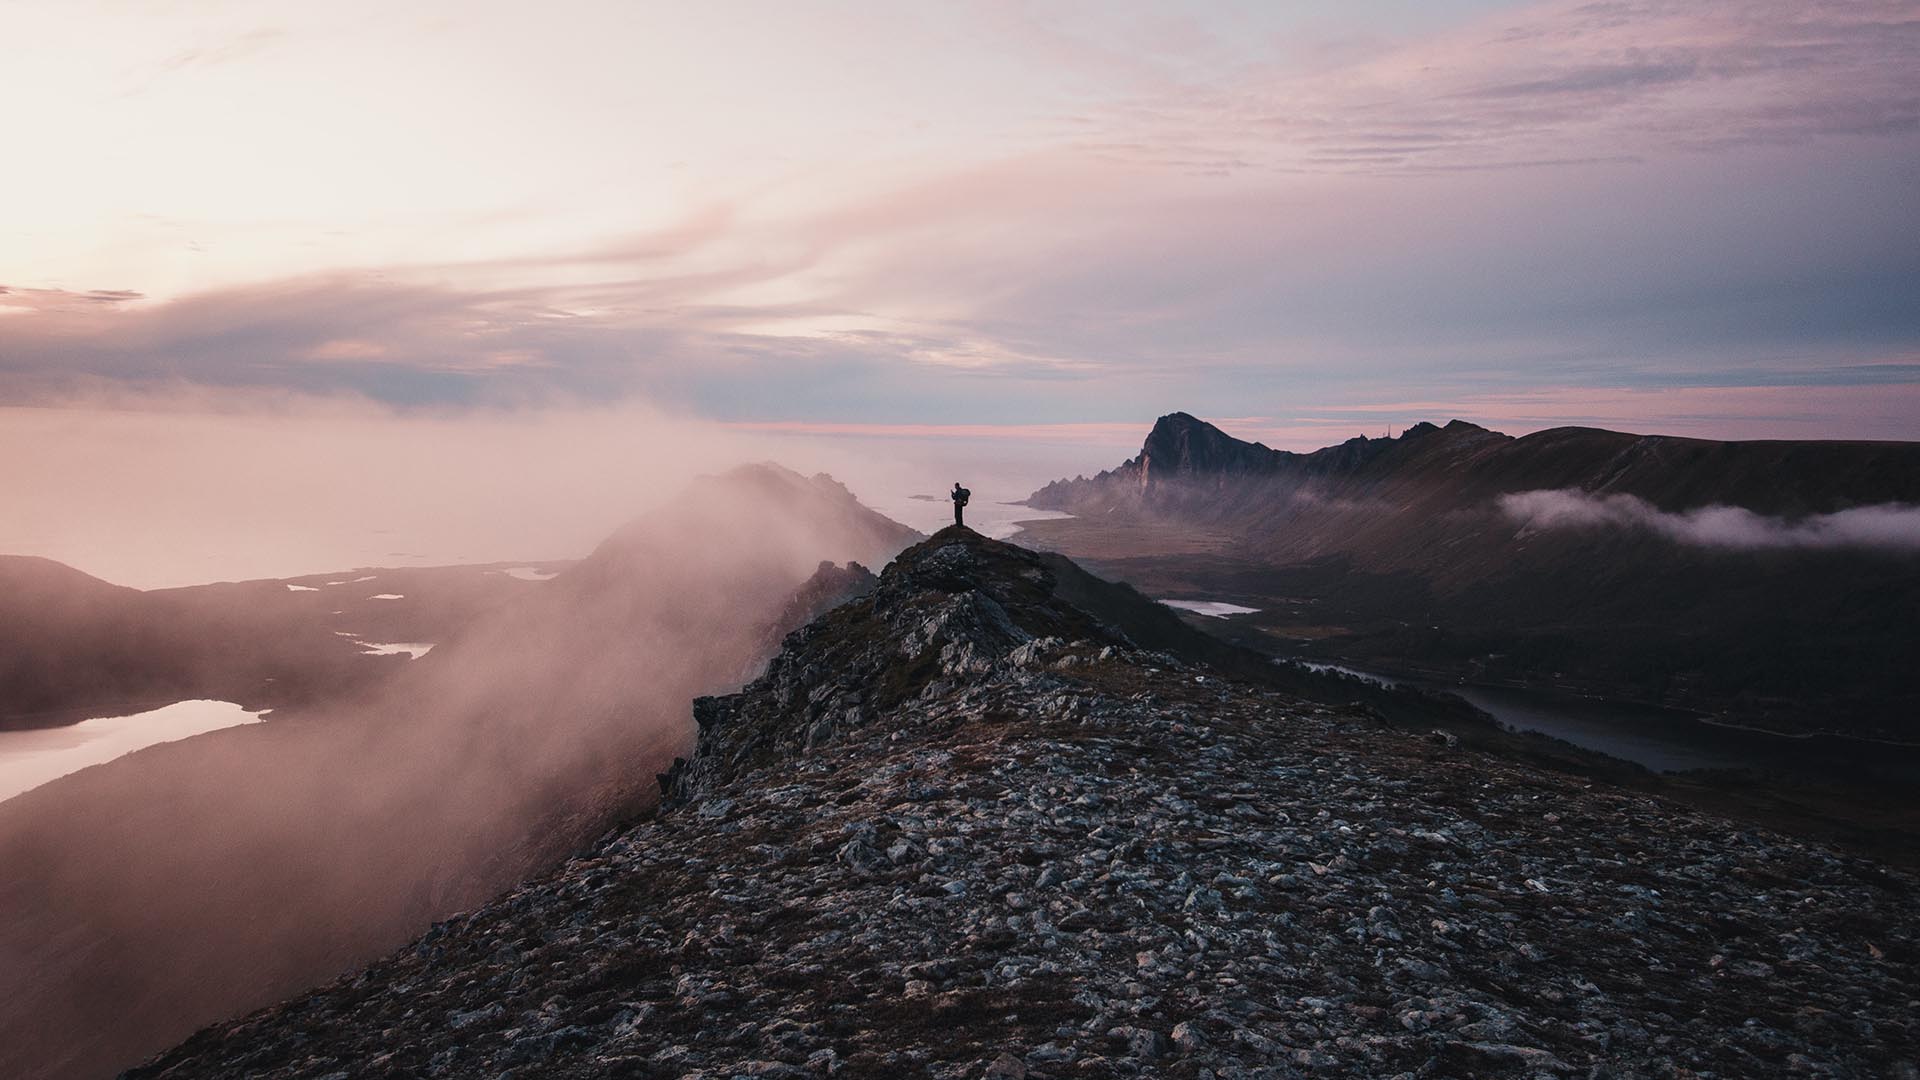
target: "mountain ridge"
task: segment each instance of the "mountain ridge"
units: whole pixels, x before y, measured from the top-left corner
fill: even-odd
[[[1031,540],[1164,596],[1204,596],[1261,610],[1217,627],[1254,648],[1444,678],[1549,686],[1715,713],[1733,722],[1793,734],[1822,731],[1899,741],[1913,739],[1920,678],[1901,657],[1920,647],[1920,632],[1900,611],[1920,602],[1920,443],[1722,442],[1561,427],[1514,438],[1463,423],[1417,425],[1395,439],[1358,439],[1299,456],[1238,441],[1183,413],[1157,422],[1140,455],[1095,477],[1056,481],[1030,495],[1029,506],[1066,511],[1072,517],[1023,523]],[[1852,541],[1832,530],[1862,513],[1891,524]],[[1154,452],[1175,454],[1171,468],[1153,468]],[[1225,471],[1182,471],[1224,460]],[[1207,453],[1179,457],[1198,438]]]
[[[1556,427],[1513,438],[1457,418],[1442,426],[1423,421],[1388,439],[1361,436],[1308,453],[1277,450],[1236,438],[1191,414],[1176,412],[1157,419],[1137,456],[1091,479],[1054,481],[1033,493],[1027,502],[1036,508],[1066,510],[1096,500],[1104,489],[1149,491],[1158,484],[1246,475],[1340,482],[1362,476],[1375,461],[1471,451],[1468,460],[1436,463],[1471,470],[1469,491],[1485,497],[1532,488],[1577,488],[1599,492],[1632,494],[1668,511],[1721,503],[1773,514],[1825,513],[1873,502],[1920,503],[1920,443],[1852,440],[1765,440],[1731,441],[1625,433],[1587,427]],[[1685,470],[1696,482],[1677,484],[1659,474]]]
[[[253,1015],[212,1026],[127,1074],[128,1080],[355,1075],[843,1080],[1158,1076],[1252,1080],[1316,1073],[1504,1077],[1755,1074],[1786,1058],[1835,1075],[1900,1074],[1920,1051],[1912,1014],[1916,880],[1909,874],[1652,799],[1534,771],[1345,711],[1237,682],[1137,644],[1064,599],[1042,556],[951,528],[902,553],[872,588],[791,633],[766,673],[737,693],[701,702],[699,748],[669,779],[669,804],[652,818],[615,829],[556,871],[433,928],[367,969]]]

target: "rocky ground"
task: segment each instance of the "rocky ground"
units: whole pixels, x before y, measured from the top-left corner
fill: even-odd
[[[949,529],[900,557],[869,592],[798,631],[765,676],[738,695],[699,703],[700,753],[672,775],[666,809],[486,907],[441,924],[401,953],[299,999],[204,1031],[129,1077],[1180,1077],[1599,1077],[1920,1076],[1916,879],[1859,858],[1381,726],[1369,717],[1234,683],[1129,641],[1055,595],[1053,574],[1022,550]]]

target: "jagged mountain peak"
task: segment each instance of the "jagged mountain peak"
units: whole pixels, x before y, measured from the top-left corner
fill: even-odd
[[[1281,453],[1256,442],[1249,442],[1232,437],[1214,425],[1183,412],[1175,412],[1159,418],[1147,437],[1137,460],[1144,476],[1255,472],[1270,470]]]
[[[1506,440],[1504,436],[1464,420],[1452,419],[1444,427],[1429,421],[1418,422],[1394,437],[1358,436],[1307,454],[1273,449],[1259,442],[1237,438],[1213,424],[1183,411],[1160,416],[1144,441],[1141,452],[1115,472],[1135,491],[1149,491],[1166,482],[1216,484],[1226,478],[1294,475],[1326,477],[1352,473],[1389,454],[1420,455],[1490,439]],[[1074,482],[1059,482],[1036,494],[1035,506],[1052,506]]]
[[[1341,483],[1366,474],[1376,462],[1390,461],[1397,470],[1408,466],[1448,468],[1464,449],[1493,441],[1512,442],[1508,437],[1456,418],[1443,427],[1424,421],[1409,427],[1398,438],[1360,435],[1306,454],[1280,450],[1230,435],[1217,426],[1183,411],[1159,417],[1137,456],[1095,477],[1053,481],[1031,494],[1026,501],[1035,508],[1068,510],[1082,516],[1098,516],[1140,501],[1156,502],[1215,492],[1242,480],[1287,485]]]

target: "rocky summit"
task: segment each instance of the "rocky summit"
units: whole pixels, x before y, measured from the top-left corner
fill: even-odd
[[[1137,645],[1129,633],[1065,599],[1051,564],[1019,548],[950,528],[907,551],[849,600],[791,634],[765,674],[739,694],[697,702],[698,751],[666,777],[662,809],[483,908],[439,924],[407,949],[303,997],[201,1032],[130,1077],[1036,1078],[1040,1077],[1920,1077],[1915,877],[1855,856],[1465,749],[1447,739],[1386,727],[1365,711],[1307,703]]]

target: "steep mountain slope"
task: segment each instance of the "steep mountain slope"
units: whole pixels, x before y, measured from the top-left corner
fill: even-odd
[[[367,970],[247,1018],[214,1026],[128,1075],[134,1080],[351,1076],[905,1078],[1440,1076],[1911,1075],[1916,1057],[1916,880],[1910,875],[1639,796],[1572,782],[1221,677],[1149,650],[1067,600],[1051,566],[1031,553],[952,528],[905,552],[867,593],[795,632],[764,675],[738,694],[699,702],[698,752],[672,772],[668,808],[494,903],[446,922]]]
[[[860,506],[839,484],[765,465],[705,480],[653,517],[625,529],[588,558],[404,669],[371,698],[155,747],[0,803],[0,1074],[21,1078],[100,1076],[166,1046],[207,1021],[275,1000],[380,954],[450,912],[474,905],[553,863],[614,820],[648,806],[658,792],[651,775],[691,744],[690,698],[740,685],[769,654],[766,626],[823,558],[883,561],[915,535]]]
[[[1099,569],[1171,596],[1199,592],[1260,606],[1269,648],[1501,680],[1562,682],[1601,692],[1716,710],[1772,727],[1909,738],[1920,701],[1920,675],[1904,659],[1920,648],[1920,633],[1903,613],[1920,601],[1920,552],[1910,546],[1776,541],[1809,518],[1876,506],[1920,504],[1920,443],[1715,442],[1568,428],[1512,438],[1462,422],[1417,425],[1395,439],[1357,439],[1307,455],[1240,442],[1183,413],[1161,418],[1137,457],[1092,479],[1055,482],[1032,495],[1032,506],[1071,511],[1075,519],[1030,524],[1035,543],[1096,560]],[[1527,513],[1534,504],[1566,512]]]

